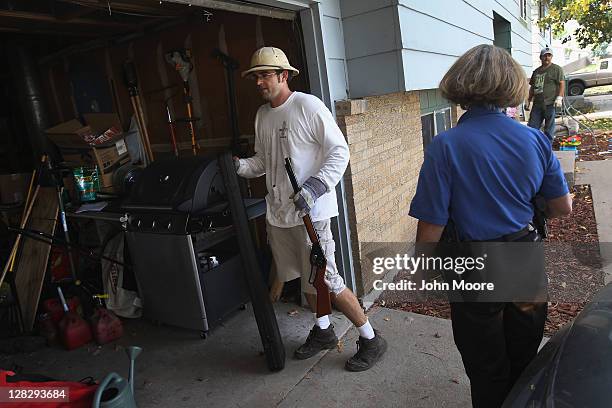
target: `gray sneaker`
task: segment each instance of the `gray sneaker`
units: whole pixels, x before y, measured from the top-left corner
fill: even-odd
[[[304,344],[294,351],[294,357],[301,360],[309,358],[313,356],[322,350],[335,348],[338,343],[338,339],[334,331],[334,326],[330,324],[330,326],[326,329],[322,329],[316,325],[311,330]]]
[[[387,341],[375,330],[375,337],[371,339],[366,339],[361,337],[356,341],[358,349],[357,353],[346,362],[345,367],[348,371],[356,372],[368,370],[378,361],[382,358],[387,349]]]

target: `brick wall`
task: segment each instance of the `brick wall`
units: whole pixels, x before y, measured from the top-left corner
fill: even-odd
[[[372,282],[380,277],[371,273],[371,269],[367,267],[368,246],[372,247],[371,243],[414,242],[416,231],[416,221],[408,216],[410,202],[415,192],[419,172],[423,159],[419,96],[417,92],[403,92],[387,95],[354,100],[336,102],[336,114],[339,125],[346,137],[350,149],[351,157],[345,178],[349,220],[357,286],[357,293],[360,297],[372,290]],[[373,244],[378,247],[382,244]]]

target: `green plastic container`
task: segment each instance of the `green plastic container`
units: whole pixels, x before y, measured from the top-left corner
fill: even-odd
[[[94,167],[80,167],[73,169],[73,173],[75,180],[78,193],[81,201],[83,202],[96,200],[96,194],[100,187],[98,171],[97,165]]]

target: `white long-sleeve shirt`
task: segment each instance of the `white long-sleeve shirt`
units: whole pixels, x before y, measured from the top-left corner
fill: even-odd
[[[284,159],[290,156],[297,181],[301,185],[311,176],[318,177],[325,185],[328,191],[317,199],[310,213],[313,221],[324,220],[338,215],[338,211],[335,187],[345,172],[349,159],[349,150],[344,137],[327,107],[316,96],[294,91],[280,107],[272,108],[269,103],[260,107],[255,117],[255,156],[241,160],[237,174],[247,178],[259,177],[265,174],[268,193],[266,197],[267,209],[267,221],[274,226],[288,228],[303,224],[290,197],[293,191],[284,166]]]

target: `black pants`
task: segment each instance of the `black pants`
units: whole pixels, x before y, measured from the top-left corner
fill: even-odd
[[[470,380],[472,403],[474,408],[491,408],[500,407],[512,387],[524,369],[535,356],[542,338],[547,311],[547,303],[482,303],[457,302],[451,304],[451,315],[454,340],[461,355],[466,372]]]

